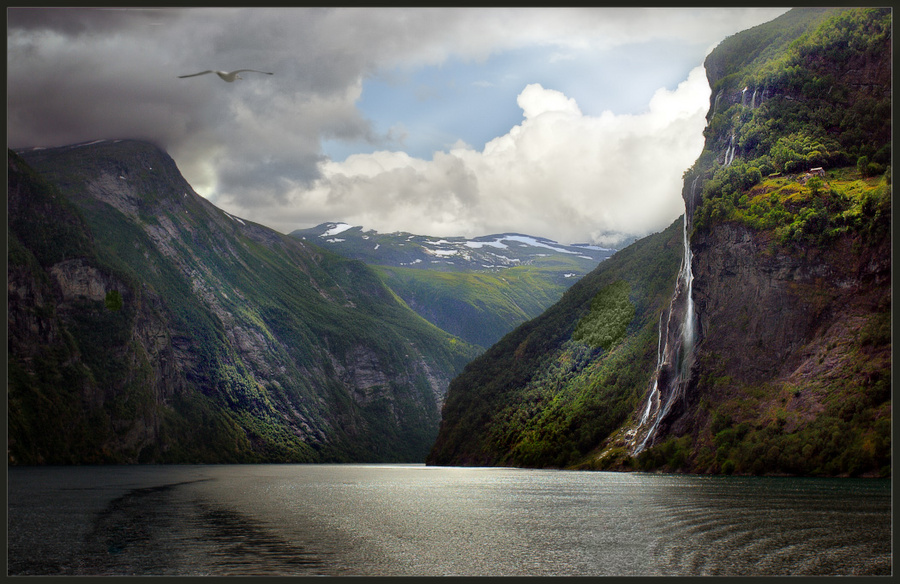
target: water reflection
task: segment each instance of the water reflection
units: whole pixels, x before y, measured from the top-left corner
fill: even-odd
[[[698,575],[891,574],[890,482],[873,480],[707,478],[689,476],[368,465],[215,466],[9,469],[9,573],[16,574],[275,575]]]
[[[207,501],[185,496],[183,486],[196,485],[209,479],[135,489],[114,500],[96,518],[93,529],[86,541],[85,557],[94,560],[81,566],[81,573],[120,574],[250,575],[270,575],[315,573],[324,565],[321,560],[301,547],[280,538],[260,522],[235,510]]]
[[[660,516],[666,517],[668,528],[652,545],[652,554],[658,559],[659,574],[736,575],[830,575],[837,574],[870,575],[891,573],[891,542],[890,519],[890,493],[882,481],[778,478],[670,477],[668,481],[679,496],[655,498]]]

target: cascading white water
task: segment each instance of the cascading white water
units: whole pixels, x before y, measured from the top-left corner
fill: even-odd
[[[693,179],[689,198],[685,203],[685,212],[683,224],[683,257],[682,276],[687,285],[686,307],[683,331],[684,343],[684,352],[686,356],[692,355],[696,332],[692,288],[693,279],[692,266],[693,257],[690,245],[689,228],[692,224],[693,209],[695,202],[696,190],[700,175]]]
[[[692,269],[692,253],[690,246],[688,226],[690,212],[690,203],[686,203],[686,210],[683,225],[683,240],[684,252],[681,278],[686,284],[686,301],[685,313],[682,330],[682,349],[681,372],[682,376],[687,374],[688,358],[692,355],[695,338],[695,322],[692,289],[693,276]]]
[[[726,150],[724,161],[724,166],[729,166],[733,161],[735,153],[735,149],[734,140],[735,136],[734,132],[732,132],[729,143],[729,145]]]
[[[758,88],[755,88],[751,99],[751,109],[755,109],[756,107],[756,99],[758,91]]]
[[[647,400],[647,404],[642,415],[639,426],[644,426],[651,415],[651,411],[658,408],[658,376],[654,376],[654,382]],[[663,350],[663,339],[667,337],[667,332],[668,318],[666,322],[665,334],[664,332],[663,319],[665,312],[660,314],[660,321],[658,327],[658,345],[656,371],[658,372],[663,364],[664,351]]]
[[[746,93],[749,89],[750,88],[746,87],[742,90],[741,95],[741,104],[742,106],[746,106]]]
[[[686,199],[683,226],[683,256],[675,291],[668,310],[660,315],[657,360],[657,365],[650,391],[638,425],[628,433],[630,449],[635,456],[643,451],[653,438],[660,423],[670,411],[672,406],[681,396],[689,376],[696,336],[696,326],[692,293],[692,255],[689,238],[695,196],[699,175],[692,182],[690,196]],[[679,334],[669,336],[673,324]]]
[[[718,105],[721,98],[724,90],[720,90],[718,94],[717,94],[714,102],[713,109],[712,117],[714,117],[717,111]]]

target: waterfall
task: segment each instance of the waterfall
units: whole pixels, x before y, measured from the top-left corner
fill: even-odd
[[[693,275],[692,270],[692,254],[688,230],[688,204],[686,203],[685,218],[683,222],[683,252],[682,267],[680,277],[686,286],[685,315],[683,322],[682,339],[682,351],[685,358],[680,362],[680,373],[682,378],[686,378],[688,363],[688,356],[692,356],[695,337],[695,322],[692,292]]]
[[[756,107],[756,99],[758,91],[758,88],[755,88],[751,100],[751,109],[755,109]]]
[[[718,94],[716,96],[713,107],[713,112],[710,118],[714,117],[717,111],[718,104],[722,96],[724,90],[720,90]]]
[[[724,159],[724,166],[729,166],[733,161],[735,153],[735,148],[734,141],[735,135],[733,131],[730,138],[728,149],[727,147]]]
[[[632,455],[637,455],[649,445],[655,437],[658,426],[681,396],[689,379],[696,336],[696,326],[692,293],[692,256],[689,237],[699,175],[692,181],[689,196],[685,198],[685,212],[683,222],[683,256],[674,293],[669,308],[660,315],[657,355],[657,364],[647,402],[637,426],[626,434]]]
[[[749,89],[750,88],[746,87],[742,90],[741,95],[741,104],[742,106],[746,106],[746,93]]]
[[[639,426],[644,426],[647,422],[651,414],[651,410],[658,410],[659,405],[658,400],[658,374],[654,380],[647,402],[640,421]],[[659,371],[663,364],[664,351],[663,350],[663,339],[667,337],[667,331],[668,319],[666,319],[666,329],[664,333],[663,320],[665,312],[660,313],[660,319],[658,327],[658,341],[656,370]]]

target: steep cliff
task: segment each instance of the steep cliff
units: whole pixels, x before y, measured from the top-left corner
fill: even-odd
[[[810,474],[887,474],[890,462],[891,283],[890,192],[890,10],[794,10],[784,18],[726,40],[706,60],[713,95],[704,154],[686,175],[684,195],[688,209],[694,209],[690,242],[697,335],[692,368],[669,415],[662,421],[650,443],[657,445],[638,457],[640,466],[707,472]]]
[[[712,91],[704,151],[684,179],[685,218],[677,224],[679,252],[668,266],[668,297],[657,299],[651,322],[638,310],[619,343],[598,353],[584,353],[575,368],[558,364],[559,346],[584,347],[575,332],[600,293],[572,296],[547,311],[557,322],[552,331],[541,317],[520,328],[467,367],[451,384],[439,437],[428,461],[437,464],[501,464],[753,474],[882,475],[890,473],[891,272],[890,247],[891,188],[890,177],[891,14],[889,9],[814,9],[794,9],[776,20],[725,39],[705,60]],[[520,350],[524,336],[549,340],[548,354],[527,354]],[[620,277],[635,283],[648,275],[642,258]],[[589,283],[615,264],[618,253],[583,280]],[[627,345],[635,356],[614,363],[611,356]],[[600,317],[612,323],[626,312],[609,310]],[[603,366],[604,378],[580,374]],[[575,402],[592,404],[589,409],[560,406]],[[505,371],[528,370],[515,378]],[[516,360],[533,359],[530,369]]]
[[[447,384],[477,350],[433,327],[400,303],[368,267],[223,212],[192,191],[166,153],[148,144],[130,141],[102,142],[9,155],[8,325],[9,329],[9,459],[10,463],[337,461],[421,461],[435,434]]]

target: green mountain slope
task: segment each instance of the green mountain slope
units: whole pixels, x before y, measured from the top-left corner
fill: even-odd
[[[449,380],[478,350],[438,329],[402,305],[367,266],[224,213],[192,191],[167,154],[143,142],[118,141],[9,154],[9,223],[9,461],[17,463],[320,461],[421,461],[436,433],[440,407]]]
[[[377,266],[371,266],[386,284],[416,312],[442,329],[480,347],[489,347],[518,325],[540,314],[561,296],[568,286],[557,282],[552,276],[560,273],[532,267],[509,268],[497,273],[471,272],[448,272]]]
[[[432,464],[563,466],[575,463],[624,421],[641,399],[655,364],[659,317],[670,300],[681,254],[681,219],[663,232],[640,240],[615,254],[574,285],[543,315],[518,327],[467,366],[452,382],[444,408],[440,434],[427,461]],[[624,335],[589,335],[609,319],[625,328]],[[624,319],[616,314],[616,302],[603,302],[609,295],[626,307]]]
[[[587,244],[565,245],[549,240],[517,234],[499,234],[468,239],[460,237],[443,238],[417,235],[401,232],[386,234],[338,223],[326,223],[313,228],[293,231],[290,235],[321,245],[342,255],[363,261],[373,267],[387,285],[416,312],[440,328],[480,347],[488,347],[521,323],[537,316],[560,298],[566,289],[616,251]]]
[[[576,302],[560,303],[503,340],[474,362],[451,384],[439,435],[428,461],[437,464],[498,464],[750,474],[881,475],[890,473],[890,277],[890,110],[891,80],[890,9],[794,9],[778,19],[728,38],[707,57],[706,68],[712,91],[704,151],[683,182],[692,268],[688,273],[670,264],[669,291],[679,284],[667,317],[655,323],[638,309],[618,344],[597,354],[584,351],[562,360],[560,347],[593,338],[614,340],[630,313],[618,290],[608,289],[594,319],[583,321],[595,296],[585,294]],[[605,272],[619,253],[583,280],[588,283]],[[529,353],[525,337],[543,340],[542,349]],[[627,348],[635,353],[612,367],[613,355]],[[586,414],[568,405],[579,400],[595,404]],[[636,275],[625,276],[633,304]],[[604,367],[606,378],[584,374]],[[638,262],[627,269],[645,272]]]

